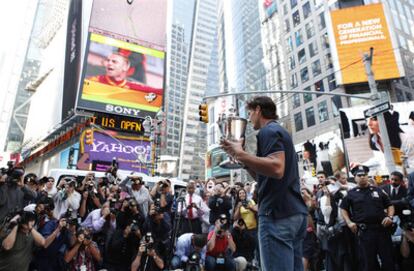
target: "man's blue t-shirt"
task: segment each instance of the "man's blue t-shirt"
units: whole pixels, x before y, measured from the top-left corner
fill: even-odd
[[[285,170],[282,179],[278,179],[258,174],[256,177],[258,184],[259,216],[267,215],[277,219],[287,217],[298,214],[307,214],[307,208],[302,198],[300,190],[300,183],[298,169],[298,164],[297,155],[291,137],[286,130],[275,121],[270,121],[265,127],[261,128],[257,136],[257,157],[266,157],[274,153],[281,152],[285,152]]]

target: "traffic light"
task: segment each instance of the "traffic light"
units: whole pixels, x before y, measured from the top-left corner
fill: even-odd
[[[93,130],[91,129],[87,129],[85,132],[85,143],[89,145],[92,145],[94,140]]]
[[[202,103],[201,105],[200,103],[199,110],[199,121],[206,123],[208,123],[209,122],[208,117],[208,105],[206,103]]]

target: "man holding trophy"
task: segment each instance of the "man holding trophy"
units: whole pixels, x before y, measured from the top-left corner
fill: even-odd
[[[275,103],[268,96],[257,96],[248,102],[246,106],[248,111],[249,119],[255,130],[259,130],[257,137],[257,155],[252,155],[243,150],[244,139],[234,135],[237,126],[245,131],[244,125],[232,125],[231,116],[225,125],[219,123],[221,130],[225,132],[221,142],[221,147],[231,156],[229,168],[235,168],[234,164],[243,164],[251,176],[257,180],[258,186],[259,212],[259,231],[258,235],[262,270],[266,271],[285,270],[303,270],[302,257],[302,244],[306,230],[306,224],[307,208],[301,196],[300,189],[300,180],[298,170],[297,157],[291,137],[285,129],[277,122],[276,107]]]

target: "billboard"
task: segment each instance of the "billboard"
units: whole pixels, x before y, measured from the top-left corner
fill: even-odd
[[[73,115],[76,101],[77,88],[80,76],[81,51],[82,5],[82,0],[70,0],[66,36],[66,45],[64,79],[62,107],[62,116],[61,120],[64,120]]]
[[[364,111],[371,107],[367,105],[341,109],[340,114],[346,150],[350,164],[362,164],[370,167],[370,175],[390,175],[385,165],[385,161],[380,129],[378,121],[376,116],[365,118]],[[389,140],[392,148],[394,161],[396,163],[397,169],[401,171],[406,170],[409,172],[414,171],[414,102],[391,103],[391,109],[384,114]]]
[[[127,170],[149,174],[150,172],[148,165],[153,164],[152,149],[151,142],[148,138],[144,137],[123,136],[116,132],[102,131],[95,130],[93,134],[94,141],[92,145],[85,144],[85,133],[82,134],[80,138],[80,157],[77,164],[77,168],[87,170],[93,169],[99,171],[105,171],[111,164],[113,158],[116,158],[120,169]]]
[[[389,18],[383,4],[379,3],[336,10],[331,11],[327,19],[331,21],[329,36],[333,54],[334,69],[341,72],[335,73],[338,85],[367,82],[367,78],[362,57],[364,52],[369,52],[371,47],[374,48],[373,55],[373,65],[372,67],[376,80],[382,80],[403,77],[404,73],[400,55],[397,49],[398,46],[393,35]]]
[[[100,112],[138,118],[149,116],[154,117],[159,110],[163,103],[164,87],[166,19],[167,0],[137,0],[129,4],[125,1],[95,0],[93,6],[89,29],[88,43],[86,49],[81,82],[77,102],[77,109],[82,111]]]

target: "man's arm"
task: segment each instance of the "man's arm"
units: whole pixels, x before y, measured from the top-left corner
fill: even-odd
[[[64,261],[67,263],[71,262],[74,257],[75,257],[78,252],[79,249],[81,245],[81,243],[76,243],[72,248],[67,251],[64,257]]]
[[[6,238],[3,240],[2,245],[2,246],[4,250],[8,250],[12,249],[15,243],[18,227],[18,225],[16,224]]]
[[[235,159],[239,161],[243,164],[249,169],[254,169],[255,174],[258,173],[265,176],[272,177],[278,179],[282,179],[284,175],[285,165],[285,152],[283,151],[277,152],[270,155],[266,157],[258,157],[254,155],[248,153],[244,151],[240,151],[235,154]]]
[[[31,233],[34,241],[36,245],[37,245],[43,248],[47,248],[46,244],[46,240],[45,239],[36,229],[32,228]],[[57,234],[53,233],[48,237],[50,243],[48,245],[53,241]]]
[[[210,239],[209,241],[208,239],[207,246],[207,251],[210,252],[214,249],[216,241],[216,230],[214,229],[213,233]]]
[[[351,220],[349,214],[347,210],[341,208],[341,213],[347,225],[353,233],[356,233],[357,231],[357,225],[353,222]]]
[[[230,232],[227,233],[228,242],[228,246],[229,248],[232,252],[233,254],[236,250],[236,245]]]

